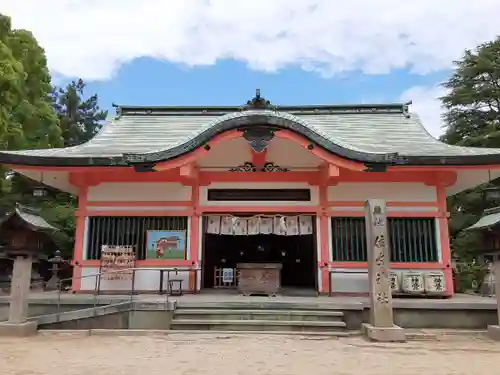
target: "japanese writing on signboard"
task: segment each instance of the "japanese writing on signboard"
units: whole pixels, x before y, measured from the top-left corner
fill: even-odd
[[[381,249],[385,248],[386,244],[385,236],[382,234],[378,235],[377,235],[375,239],[375,243],[374,244],[376,248],[380,248]]]
[[[376,296],[376,299],[378,303],[383,304],[388,304],[389,302],[389,293],[385,292],[378,292]]]
[[[379,267],[383,266],[385,263],[385,254],[382,252],[380,252],[380,253],[375,260],[375,264]]]
[[[374,219],[374,226],[380,228],[380,227],[384,227],[384,225],[385,223],[383,218],[379,216],[375,216]]]
[[[225,283],[232,283],[234,278],[234,272],[233,268],[223,268],[222,273],[222,282]]]

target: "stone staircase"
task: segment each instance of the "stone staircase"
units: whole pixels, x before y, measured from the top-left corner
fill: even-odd
[[[297,309],[285,306],[281,307],[249,306],[245,307],[223,306],[181,306],[175,310],[171,330],[186,330],[236,332],[295,333],[335,336],[348,336],[343,311],[330,309],[306,308]]]

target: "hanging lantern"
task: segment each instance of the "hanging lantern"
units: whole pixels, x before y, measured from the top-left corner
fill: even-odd
[[[47,189],[44,185],[38,185],[33,189],[32,193],[34,197],[44,197],[48,194]]]
[[[493,187],[488,187],[483,190],[483,196],[486,202],[487,201],[491,201],[500,200],[500,188],[495,186],[491,186]]]
[[[32,195],[35,197],[40,198],[47,196],[48,194],[47,186],[44,183],[44,175],[42,170],[39,183],[34,187],[32,191]]]

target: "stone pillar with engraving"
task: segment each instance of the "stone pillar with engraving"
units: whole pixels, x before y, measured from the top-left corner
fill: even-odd
[[[401,327],[394,325],[393,316],[391,288],[390,277],[389,240],[388,236],[386,202],[378,199],[372,199],[365,202],[366,235],[368,258],[369,296],[370,304],[369,323],[363,324],[363,331],[366,337],[373,341],[388,342],[402,342],[406,341],[405,332]]]
[[[497,303],[497,311],[498,321],[497,325],[488,325],[487,330],[488,335],[492,340],[500,341],[500,261],[496,260],[493,266],[493,273],[495,289],[495,296]]]
[[[37,330],[37,323],[33,321],[28,321],[28,300],[30,291],[32,264],[32,258],[29,256],[17,256],[14,261],[11,283],[11,290],[9,314],[9,319],[5,322],[0,322],[0,336],[26,336],[36,334]]]

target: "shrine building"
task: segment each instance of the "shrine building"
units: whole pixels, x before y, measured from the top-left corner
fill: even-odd
[[[410,104],[277,106],[264,99],[258,90],[256,96],[243,106],[187,107],[116,106],[117,115],[106,122],[98,134],[88,142],[74,147],[0,152],[0,162],[14,171],[46,185],[78,196],[74,258],[73,291],[80,292],[102,291],[119,293],[133,288],[140,292],[156,292],[165,287],[165,271],[176,274],[186,292],[236,288],[239,264],[279,264],[281,291],[293,293],[356,295],[368,293],[364,203],[369,199],[383,199],[387,204],[392,286],[394,293],[453,296],[453,287],[446,198],[500,176],[500,149],[472,148],[447,145],[435,139],[424,129],[418,116],[409,110]],[[131,278],[99,278],[94,276],[118,258],[110,250],[123,255],[121,266],[141,268]]]

